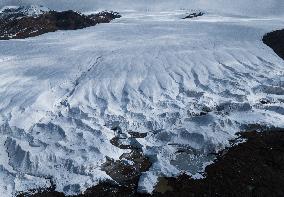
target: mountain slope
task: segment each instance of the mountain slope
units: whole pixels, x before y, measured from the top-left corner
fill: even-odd
[[[96,25],[100,23],[108,23],[112,20],[121,16],[115,12],[109,12],[105,11],[94,14],[89,15],[85,15],[71,10],[62,12],[52,11],[43,7],[35,6],[22,6],[18,7],[4,7],[0,13],[0,40],[18,39],[22,39],[37,36],[45,33],[58,31],[59,30],[73,30],[80,29]]]

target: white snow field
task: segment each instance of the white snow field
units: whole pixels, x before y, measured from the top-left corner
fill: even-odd
[[[61,191],[68,195],[77,194],[105,179],[110,178],[100,167],[105,161],[106,156],[116,159],[127,150],[122,150],[109,143],[116,134],[110,129],[118,125],[127,136],[128,131],[147,132],[147,138],[137,140],[143,147],[143,152],[152,159],[153,164],[150,170],[142,175],[138,190],[151,192],[159,176],[174,176],[184,171],[197,178],[202,177],[201,172],[213,159],[205,154],[222,149],[229,144],[228,140],[234,138],[235,133],[245,129],[249,125],[284,127],[284,62],[268,47],[261,42],[262,36],[267,32],[284,27],[284,18],[280,15],[258,15],[252,16],[221,13],[213,10],[198,18],[182,20],[188,10],[131,10],[119,10],[123,17],[110,23],[75,31],[60,31],[22,40],[0,41],[0,188],[1,196],[7,197],[16,195],[20,191],[50,186],[50,178],[55,182],[57,191]],[[191,154],[176,155],[176,151],[182,149],[193,149]],[[271,104],[261,105],[260,99],[268,99]]]

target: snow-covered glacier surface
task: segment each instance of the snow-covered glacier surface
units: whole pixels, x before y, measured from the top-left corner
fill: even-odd
[[[238,131],[245,129],[248,125],[284,127],[284,62],[268,47],[261,42],[264,33],[284,27],[284,19],[279,16],[269,17],[265,16],[251,17],[210,12],[199,18],[182,20],[188,10],[156,11],[129,11],[120,11],[123,17],[110,23],[75,31],[61,31],[23,40],[0,41],[0,192],[6,196],[14,196],[17,192],[42,187],[49,187],[51,178],[57,186],[56,190],[71,194],[79,193],[105,179],[111,178],[100,167],[108,157],[118,159],[121,154],[129,151],[119,149],[109,142],[116,135],[111,129],[119,126],[125,135],[130,131],[148,133],[146,138],[136,139],[141,144],[144,153],[151,158],[153,164],[149,171],[142,175],[139,185],[139,190],[151,192],[158,176],[174,176],[184,171],[197,178],[201,177],[200,173],[212,159],[207,154],[225,147]],[[175,154],[180,149],[187,150],[187,154]],[[266,105],[260,104],[262,99],[270,102]]]

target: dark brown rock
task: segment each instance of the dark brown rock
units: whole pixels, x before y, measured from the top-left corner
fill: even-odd
[[[181,19],[187,19],[199,17],[204,15],[204,13],[200,12],[196,13],[192,13]]]
[[[132,150],[131,152],[126,154],[126,153],[120,156],[120,160],[114,161],[116,160],[108,159],[107,162],[102,166],[102,170],[103,170],[114,180],[121,185],[122,185],[133,188],[137,188],[138,182],[140,177],[142,173],[146,171],[150,168],[151,164],[150,160],[141,152],[137,150]]]
[[[147,133],[141,133],[132,131],[128,131],[128,134],[133,138],[145,138],[147,135]]]
[[[284,30],[279,30],[266,34],[263,38],[263,42],[267,45],[272,48],[277,55],[283,59],[284,59]]]
[[[0,16],[0,40],[16,39],[20,39],[37,36],[49,32],[53,32],[59,30],[74,30],[94,26],[99,23],[108,23],[113,19],[121,17],[118,13],[114,12],[101,12],[97,14],[88,16],[70,10],[61,12],[51,11],[41,14],[38,16],[27,16],[15,17],[9,16],[10,18],[9,20]]]

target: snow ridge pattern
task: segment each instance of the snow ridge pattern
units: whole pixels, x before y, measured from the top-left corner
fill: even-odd
[[[188,14],[186,10],[171,11],[121,11],[122,17],[110,23],[75,31],[61,31],[23,40],[0,41],[0,191],[5,196],[13,196],[19,192],[37,188],[50,187],[52,183],[56,183],[56,190],[69,195],[80,193],[102,180],[110,178],[101,168],[107,157],[117,160],[121,154],[129,152],[112,145],[110,141],[117,135],[112,129],[119,128],[124,136],[129,136],[130,131],[147,133],[147,137],[136,139],[145,154],[152,159],[153,164],[148,172],[143,173],[139,183],[139,190],[151,192],[159,176],[176,176],[183,170],[196,178],[202,177],[202,170],[214,159],[207,154],[225,147],[238,131],[248,128],[257,128],[261,126],[284,127],[284,62],[268,47],[261,42],[262,36],[273,29],[278,29],[284,26],[284,19],[280,17],[271,18],[235,16],[216,13],[207,13],[197,18],[183,19]],[[121,143],[128,144],[127,139]]]

